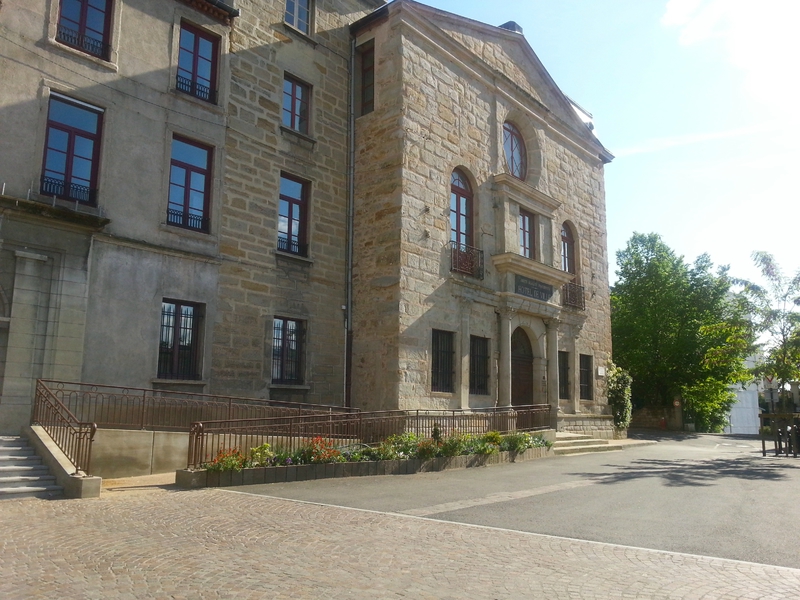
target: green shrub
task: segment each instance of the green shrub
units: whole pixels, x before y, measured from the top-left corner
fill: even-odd
[[[428,460],[436,457],[439,452],[439,447],[435,440],[431,439],[423,439],[418,442],[416,450],[416,457],[422,460]]]
[[[220,450],[215,458],[211,461],[200,465],[205,469],[212,472],[225,471],[240,471],[246,466],[246,457],[242,454],[240,450],[231,448],[226,450]]]
[[[265,443],[257,447],[251,448],[250,454],[252,465],[258,467],[271,465],[276,453],[273,452],[269,443]]]
[[[332,442],[317,435],[311,442],[304,446],[299,451],[299,457],[302,464],[313,464],[342,462],[344,458],[339,450],[335,448]]]
[[[443,440],[440,448],[440,452],[442,456],[452,457],[461,455],[466,453],[467,449],[467,436],[458,432],[454,432]]]
[[[631,392],[632,378],[628,372],[609,361],[607,368],[607,390],[608,402],[613,415],[615,428],[624,429],[630,425],[632,414]]]
[[[493,444],[499,446],[502,442],[502,436],[499,432],[495,431],[489,431],[481,436],[481,440],[489,444]]]

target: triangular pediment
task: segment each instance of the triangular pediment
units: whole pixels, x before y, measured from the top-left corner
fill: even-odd
[[[499,27],[489,25],[408,0],[396,0],[406,10],[420,16],[428,27],[434,28],[464,51],[482,63],[484,67],[500,75],[512,94],[525,96],[535,101],[525,103],[536,112],[550,113],[583,140],[607,152],[578,115],[566,95],[559,88],[522,34]]]

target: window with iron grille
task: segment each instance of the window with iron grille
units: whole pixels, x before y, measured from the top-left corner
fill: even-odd
[[[102,109],[52,93],[50,98],[41,187],[41,194],[95,205],[102,119]]]
[[[593,400],[593,360],[591,355],[579,354],[580,382],[580,399],[585,400]]]
[[[452,332],[437,330],[432,330],[432,371],[431,388],[433,392],[454,392],[454,373],[453,369],[454,361],[454,333]]]
[[[476,336],[470,336],[470,384],[469,393],[479,395],[489,395],[489,339]]]
[[[284,19],[286,23],[306,34],[311,34],[311,22],[313,6],[313,0],[286,0],[286,6]]]
[[[503,142],[505,155],[511,175],[519,179],[524,180],[526,176],[527,164],[526,150],[523,138],[521,134],[515,125],[509,122],[505,122],[503,129]]]
[[[279,210],[278,221],[278,250],[302,256],[308,256],[308,250],[306,241],[308,192],[309,184],[282,172],[280,182]]]
[[[167,224],[204,232],[209,232],[209,223],[212,149],[178,136],[173,136],[171,148],[170,179]]]
[[[201,305],[165,299],[162,303],[158,365],[158,377],[168,379],[197,380],[201,378],[201,327],[203,315],[203,309]]]
[[[286,127],[303,134],[308,134],[309,130],[309,110],[311,90],[310,86],[285,74],[283,90],[283,99],[282,124]]]
[[[275,317],[273,324],[272,382],[278,384],[303,384],[303,365],[304,323],[298,320],[279,317]]]
[[[519,222],[520,254],[526,258],[535,259],[535,250],[534,215],[520,208]]]
[[[569,352],[559,351],[558,354],[559,388],[559,399],[571,399],[569,382],[570,378],[569,368],[570,356]]]
[[[59,42],[105,60],[109,59],[109,35],[112,4],[111,0],[60,0],[60,7],[56,38]]]
[[[176,88],[180,91],[211,103],[216,103],[216,91],[215,87],[218,50],[218,38],[209,34],[198,28],[186,23],[181,23],[178,63],[176,81]]]
[[[360,115],[366,114],[374,110],[374,40],[371,40],[358,47],[360,62]]]

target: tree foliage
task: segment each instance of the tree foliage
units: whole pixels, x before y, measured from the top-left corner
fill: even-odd
[[[632,378],[628,372],[609,361],[607,369],[607,393],[609,405],[611,408],[615,427],[619,429],[625,429],[630,425],[632,414],[631,391]]]
[[[756,331],[764,337],[763,358],[756,366],[753,374],[760,379],[765,376],[774,377],[781,390],[787,382],[800,380],[800,314],[797,309],[800,302],[800,270],[792,276],[785,276],[771,254],[764,252],[754,252],[752,257],[767,285],[761,285],[745,280],[737,280],[748,303],[747,309],[753,317]]]
[[[627,247],[617,253],[618,281],[612,290],[612,335],[615,362],[632,374],[634,402],[639,406],[670,407],[675,397],[684,397],[686,417],[694,421],[699,430],[718,430],[730,407],[730,402],[723,401],[723,393],[731,384],[748,379],[743,360],[752,352],[752,328],[746,314],[747,303],[731,292],[732,281],[724,267],[714,271],[708,255],[702,255],[690,266],[662,241],[657,234],[637,234],[628,241]]]

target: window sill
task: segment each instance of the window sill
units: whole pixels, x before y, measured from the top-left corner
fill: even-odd
[[[115,73],[119,71],[118,65],[114,62],[110,60],[105,60],[88,53],[69,46],[60,42],[54,38],[48,38],[48,42],[52,45],[61,50],[76,57],[80,57],[108,70]],[[116,53],[112,50],[112,56]]]
[[[315,47],[319,44],[310,35],[305,33],[293,26],[289,24],[284,21],[283,24],[284,31],[299,39],[304,42],[309,44],[313,47]]]
[[[215,241],[215,239],[210,232],[206,232],[170,225],[165,222],[161,222],[158,228],[162,231],[177,235],[182,237],[195,239],[199,241]]]
[[[296,137],[305,142],[310,143],[312,147],[316,145],[317,140],[307,135],[284,125],[281,125],[280,127],[282,134]]]
[[[307,391],[311,389],[311,385],[299,384],[285,384],[271,383],[267,386],[271,389],[279,389],[292,390]]]
[[[280,250],[275,249],[274,252],[276,257],[283,258],[302,263],[306,264],[310,266],[314,264],[313,259],[296,254],[291,253]]]
[[[454,397],[456,392],[455,391],[451,392],[444,392],[432,391],[431,394],[432,397],[437,397],[450,398]]]
[[[203,108],[219,115],[224,115],[225,111],[220,102],[214,103],[207,101],[188,93],[180,91],[177,87],[171,87],[170,92],[177,97],[190,103]]]
[[[207,380],[189,379],[172,379],[154,378],[150,380],[151,384],[163,386],[168,386],[172,385],[177,386],[193,386],[204,387],[209,384]]]

